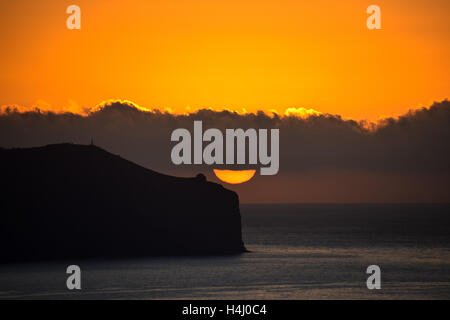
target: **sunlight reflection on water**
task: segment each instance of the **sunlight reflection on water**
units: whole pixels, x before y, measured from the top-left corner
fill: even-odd
[[[189,257],[155,258],[126,260],[70,262],[81,266],[82,272],[82,292],[71,292],[65,289],[66,276],[64,263],[8,265],[0,267],[0,298],[70,299],[74,298],[147,299],[206,299],[210,298],[225,299],[434,299],[450,299],[450,262],[449,219],[444,211],[426,209],[427,221],[420,210],[409,210],[408,219],[404,219],[403,211],[397,214],[395,207],[381,211],[372,209],[361,212],[361,208],[339,209],[341,220],[335,219],[332,208],[326,211],[321,206],[312,214],[309,206],[306,215],[302,206],[280,207],[270,210],[243,206],[243,239],[251,252],[240,255],[223,257]],[[382,273],[382,290],[368,290],[366,286],[366,267],[372,264],[380,265]]]

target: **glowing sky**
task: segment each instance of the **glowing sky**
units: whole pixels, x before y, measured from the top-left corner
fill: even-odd
[[[444,0],[335,1],[329,0],[302,1],[192,0],[187,1],[91,0],[86,1],[24,0],[10,1],[0,0],[0,32],[2,47],[0,51],[0,105],[15,104],[29,106],[35,104],[49,104],[56,110],[64,108],[76,111],[83,106],[93,106],[107,99],[127,99],[143,106],[183,112],[186,107],[225,107],[238,110],[276,109],[281,112],[290,107],[305,107],[350,118],[376,120],[381,117],[399,115],[416,106],[427,106],[450,96],[450,25],[448,17],[450,1]],[[65,8],[74,3],[81,7],[82,30],[67,30]],[[381,7],[382,30],[367,30],[366,25],[366,7],[374,3]]]

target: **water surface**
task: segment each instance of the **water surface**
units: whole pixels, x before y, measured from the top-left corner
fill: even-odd
[[[67,299],[230,299],[450,299],[450,205],[303,205],[242,205],[243,235],[246,246],[252,252],[240,255],[221,257],[183,257],[101,261],[77,261],[53,263],[23,264],[0,266],[0,298]],[[82,270],[82,290],[75,292],[67,290],[65,284],[67,277],[65,270],[68,264],[78,264]],[[365,269],[372,264],[379,265],[382,273],[382,290],[367,290]]]

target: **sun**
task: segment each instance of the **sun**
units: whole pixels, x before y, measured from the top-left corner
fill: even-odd
[[[218,179],[219,179],[224,182],[231,184],[238,184],[246,182],[250,180],[255,174],[256,170],[225,170],[213,169],[214,172]]]

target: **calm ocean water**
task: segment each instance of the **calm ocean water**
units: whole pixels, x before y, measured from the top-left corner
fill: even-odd
[[[77,292],[67,291],[65,269],[68,263],[43,263],[0,266],[0,298],[70,299],[74,298],[89,299],[101,298],[114,299],[310,299],[450,299],[450,205],[303,205],[241,205],[244,241],[251,253],[226,257],[189,257],[102,261],[70,261],[69,264],[78,264],[82,270],[82,290]],[[366,286],[366,268],[373,264],[381,266],[382,290],[368,290]]]

